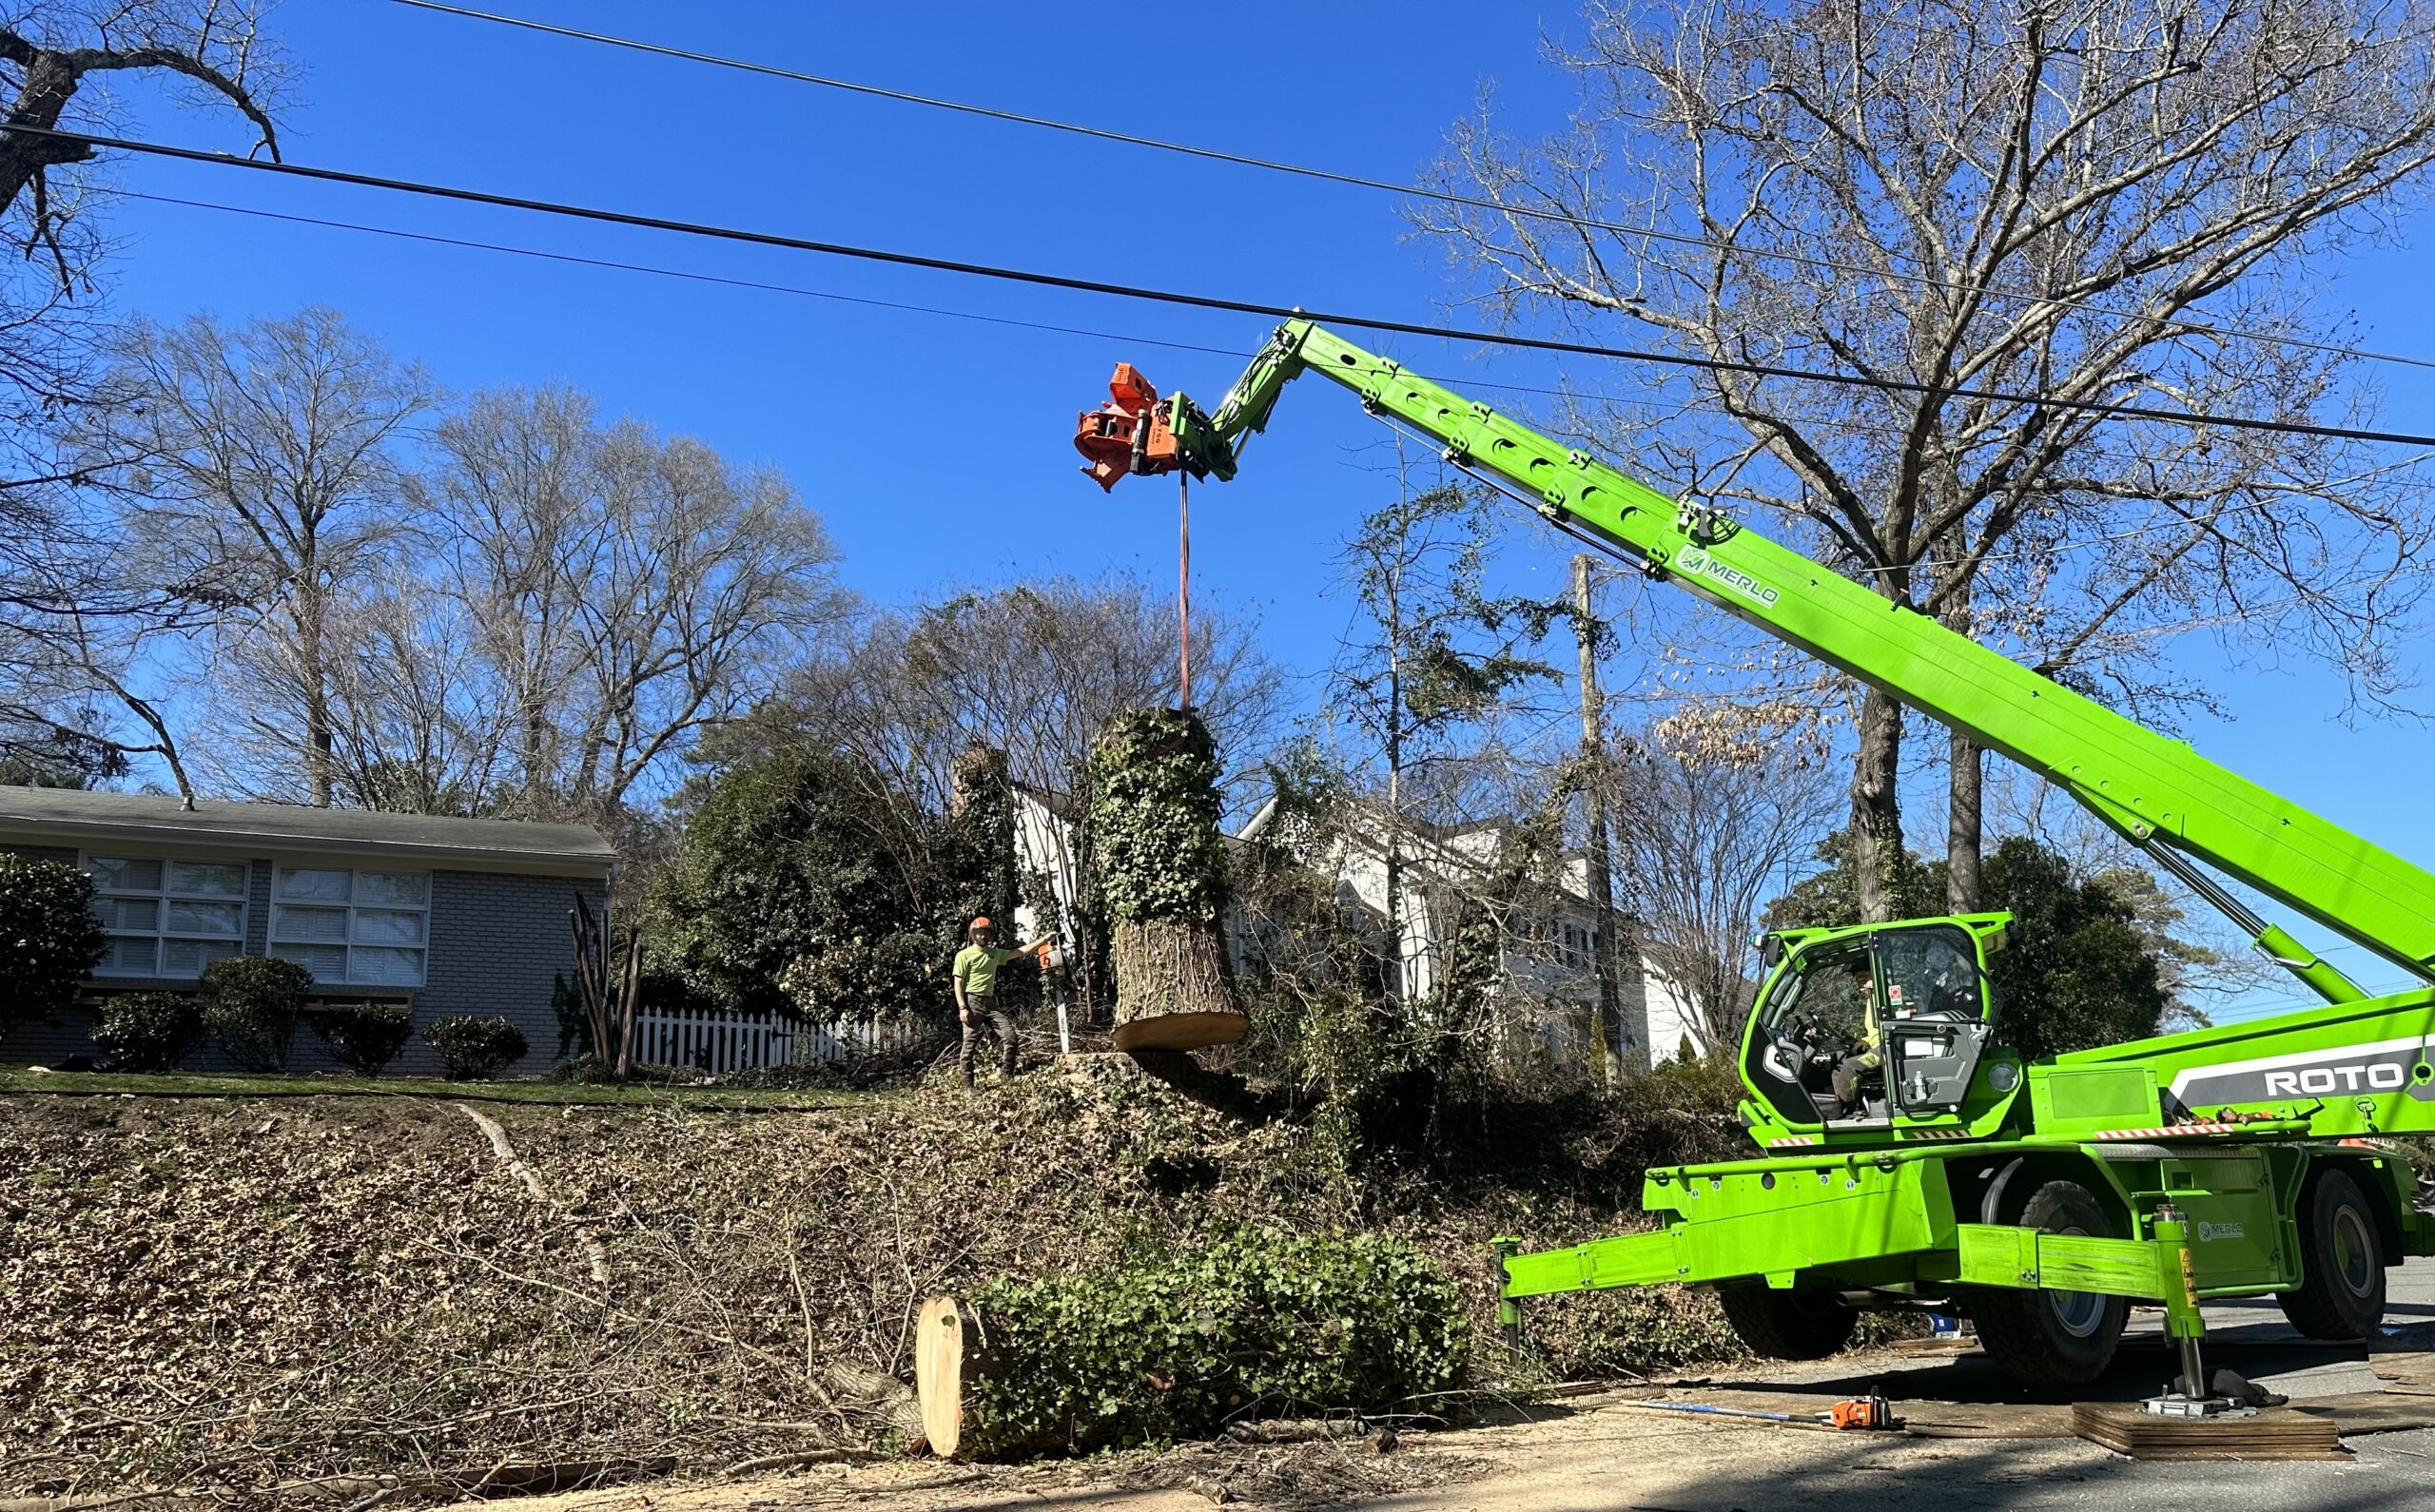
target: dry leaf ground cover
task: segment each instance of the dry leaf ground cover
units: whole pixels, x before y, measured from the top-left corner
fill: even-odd
[[[0,1494],[66,1495],[150,1485],[238,1498],[321,1477],[478,1472],[487,1465],[672,1459],[686,1472],[821,1446],[888,1453],[907,1448],[891,1381],[906,1373],[908,1324],[921,1298],[1002,1278],[1082,1273],[1249,1226],[1404,1234],[1437,1257],[1470,1299],[1477,1380],[1664,1365],[1729,1351],[1706,1302],[1666,1292],[1580,1300],[1533,1309],[1533,1347],[1508,1359],[1493,1327],[1492,1235],[1563,1243],[1638,1221],[1618,1210],[1651,1140],[1613,1122],[1541,1132],[1540,1164],[1563,1178],[1404,1183],[1389,1197],[1298,1124],[1244,1125],[1185,1099],[1115,1057],[1088,1057],[975,1093],[936,1086],[822,1112],[704,1113],[673,1108],[485,1106],[533,1181],[505,1164],[480,1124],[445,1101],[0,1096]]]

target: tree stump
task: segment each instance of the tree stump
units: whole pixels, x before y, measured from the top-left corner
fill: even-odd
[[[1225,854],[1218,825],[1218,762],[1207,727],[1190,711],[1137,708],[1119,711],[1100,733],[1090,759],[1090,817],[1103,901],[1112,920],[1111,959],[1118,988],[1114,1043],[1119,1050],[1186,1050],[1235,1042],[1246,1034],[1250,1021],[1237,1000],[1221,926],[1226,897]]]

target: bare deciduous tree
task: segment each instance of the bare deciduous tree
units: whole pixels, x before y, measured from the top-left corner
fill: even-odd
[[[903,613],[884,613],[869,620],[842,654],[808,665],[789,682],[786,703],[895,786],[932,810],[945,806],[954,759],[973,743],[1004,752],[1014,781],[1050,791],[1072,791],[1105,720],[1121,708],[1171,706],[1179,695],[1176,603],[1130,575],[1111,573],[1090,580],[1046,575],[1006,588],[956,593]],[[1254,624],[1215,603],[1197,604],[1193,630],[1195,704],[1228,763],[1237,766],[1266,755],[1283,693],[1282,673],[1256,646]]]
[[[213,693],[202,715],[227,737],[215,758],[233,782],[259,792],[301,791],[317,806],[332,803],[336,772],[336,620],[350,595],[388,568],[403,534],[399,436],[436,397],[429,379],[328,309],[230,328],[202,315],[171,327],[138,320],[118,344],[119,371],[130,400],[88,416],[86,446],[135,498],[123,549],[128,568],[146,582],[176,585],[179,597],[220,611],[212,634]]]
[[[602,426],[590,397],[566,389],[482,394],[435,430],[437,463],[420,486],[445,558],[441,596],[459,610],[483,695],[459,712],[486,728],[465,747],[498,776],[485,805],[534,817],[562,812],[601,819],[646,790],[657,797],[671,765],[698,732],[765,696],[818,633],[842,627],[853,606],[832,572],[838,554],[818,516],[774,468],[736,466],[692,437],[665,438],[632,418]]]
[[[282,80],[281,61],[262,30],[263,6],[242,0],[16,0],[0,10],[0,91],[9,95],[9,126],[71,130],[110,123],[114,99],[103,82],[127,74],[167,76],[190,98],[236,110],[260,134],[255,148],[278,157],[278,136],[271,112]],[[73,217],[72,197],[54,192],[52,172],[93,160],[95,149],[79,140],[0,131],[0,203],[24,228],[20,237],[27,249],[48,248],[63,285],[76,277],[61,233]]]
[[[2322,654],[2365,700],[2391,698],[2406,676],[2394,655],[2423,588],[2429,512],[2415,481],[2334,438],[2114,419],[2055,402],[2128,403],[2300,422],[2347,418],[2360,402],[2342,381],[2349,361],[2314,314],[2308,260],[2359,242],[2419,188],[2435,147],[2429,9],[2417,1],[1911,0],[1873,8],[1754,0],[1661,0],[1647,7],[1592,4],[1587,46],[1567,58],[1585,98],[1570,128],[1532,147],[1500,138],[1483,119],[1457,129],[1443,178],[1506,209],[1419,212],[1510,307],[1631,327],[1702,359],[1835,370],[1890,385],[1855,389],[1716,369],[1656,391],[1653,409],[1590,408],[1582,420],[1685,492],[1752,506],[1791,525],[1884,596],[1995,640],[2055,675],[2124,701],[2178,691],[2153,675],[2161,637],[2193,622]],[[1864,915],[1884,918],[1886,868],[1899,853],[1900,708],[1873,689],[1860,707],[1851,797]],[[1980,754],[1961,741],[1953,760],[1957,903],[1970,906]]]
[[[74,416],[126,399],[108,381],[103,348],[111,327],[90,299],[103,244],[85,207],[94,193],[81,168],[95,153],[78,141],[0,130],[0,222],[24,255],[0,263],[0,680],[10,689],[0,712],[0,741],[43,770],[116,774],[131,756],[160,756],[186,789],[162,706],[130,690],[129,679],[149,645],[172,630],[185,606],[177,597],[125,583],[114,570],[121,543],[114,500],[95,483],[93,455],[65,442]],[[0,8],[0,89],[10,126],[71,131],[124,125],[138,86],[166,83],[173,98],[244,118],[262,149],[275,154],[282,62],[261,28],[261,7],[239,0],[19,0]]]
[[[1735,1040],[1749,1004],[1749,943],[1767,903],[1812,857],[1835,809],[1826,748],[1797,709],[1780,707],[1770,710],[1691,708],[1658,724],[1640,738],[1625,741],[1595,771],[1615,819],[1617,870],[1643,960],[1685,994],[1694,1041],[1703,1055]]]

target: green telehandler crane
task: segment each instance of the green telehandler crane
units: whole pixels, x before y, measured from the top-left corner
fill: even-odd
[[[1765,975],[1740,1048],[1741,1117],[1762,1155],[1649,1172],[1643,1201],[1657,1229],[1530,1254],[1505,1246],[1504,1320],[1516,1324],[1521,1298],[1580,1289],[1681,1283],[1713,1284],[1738,1334],[1762,1354],[1814,1359],[1844,1346],[1860,1308],[1938,1307],[1969,1314],[1988,1353],[2021,1379],[2059,1386],[2082,1384],[2108,1367],[2133,1303],[2163,1306],[2189,1395],[2157,1399],[2155,1411],[2211,1412],[2198,1354],[2201,1300],[2272,1295],[2305,1334],[2336,1340],[2372,1335],[2385,1310],[2386,1268],[2435,1251],[2435,1218],[2417,1210],[2413,1161],[2386,1139],[2435,1129],[2435,876],[2084,696],[1693,501],[1677,500],[1306,320],[1282,325],[1214,412],[1119,366],[1107,405],[1081,416],[1075,441],[1102,488],[1137,472],[1231,479],[1246,438],[1266,427],[1285,383],[1309,371],[1354,390],[1368,412],[1427,436],[1450,461],[1518,498],[1557,527],[1860,679],[2052,782],[2228,917],[2324,1001],[2315,1008],[2025,1062],[2001,1043],[2005,1015],[1987,976],[2010,917],[1992,913],[1771,933],[1759,941]],[[2228,890],[2231,877],[2418,978],[2422,985],[2376,997]]]

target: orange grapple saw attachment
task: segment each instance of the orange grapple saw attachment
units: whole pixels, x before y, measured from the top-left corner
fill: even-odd
[[[1082,470],[1107,492],[1126,474],[1155,475],[1176,471],[1183,462],[1182,450],[1171,426],[1168,408],[1150,382],[1129,363],[1119,363],[1110,381],[1110,400],[1097,409],[1079,414],[1074,446],[1088,461]]]

